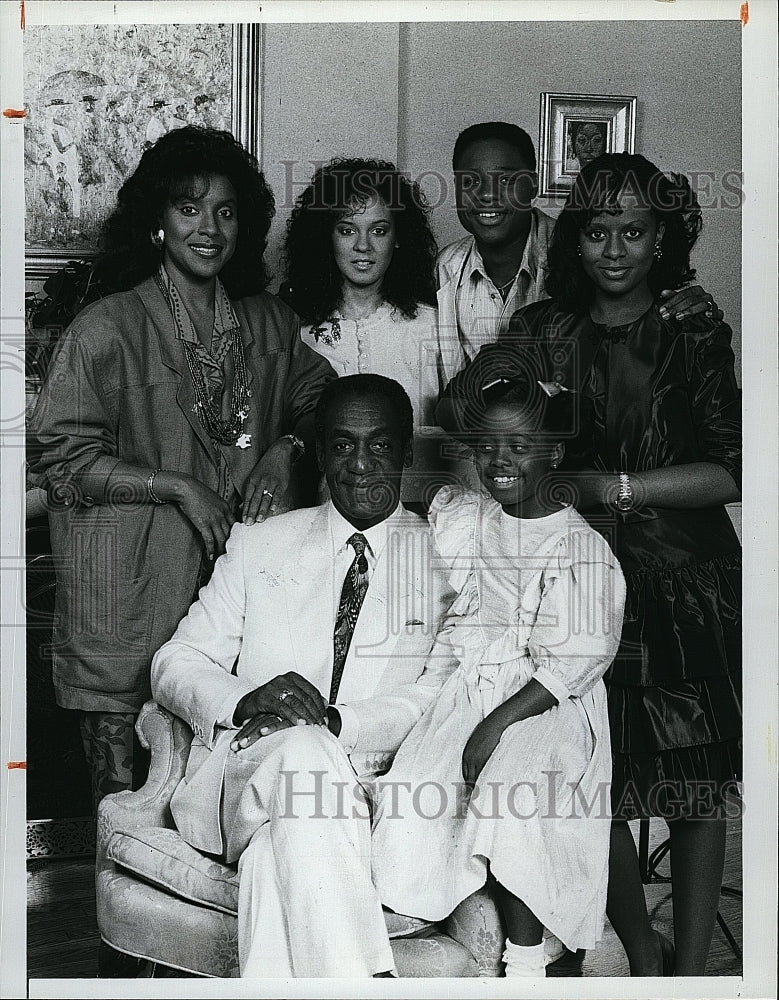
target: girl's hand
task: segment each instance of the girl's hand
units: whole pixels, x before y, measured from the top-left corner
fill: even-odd
[[[495,720],[494,716],[489,716],[477,725],[466,744],[462,758],[462,774],[466,784],[474,785],[488,760],[494,751],[505,728]]]
[[[723,312],[716,304],[712,296],[699,285],[693,285],[675,290],[663,290],[660,294],[664,301],[660,308],[660,314],[665,319],[671,318],[679,320],[698,313],[704,313],[710,318],[718,322],[723,319]]]
[[[250,525],[265,518],[289,509],[289,489],[296,452],[295,444],[289,438],[281,438],[270,446],[254,467],[247,478],[244,489],[244,500],[242,510],[242,519],[245,524]]]
[[[155,491],[161,498],[174,501],[200,534],[209,560],[213,560],[224,552],[226,542],[235,519],[227,503],[215,492],[193,477],[186,475],[176,475],[174,488],[167,490],[167,481],[170,474],[159,473],[155,481]],[[163,480],[166,484],[164,491],[162,485]]]

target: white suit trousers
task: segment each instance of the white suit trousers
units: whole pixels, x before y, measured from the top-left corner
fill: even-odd
[[[318,977],[366,977],[395,968],[381,905],[371,880],[370,825],[367,807],[347,755],[336,738],[322,727],[296,727],[258,740],[252,747],[227,757],[222,818],[229,856],[239,854],[239,958],[241,976],[263,978]]]

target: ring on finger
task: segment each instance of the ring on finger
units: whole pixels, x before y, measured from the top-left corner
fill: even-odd
[[[279,700],[285,701],[292,696],[293,692],[289,689],[285,689],[280,692],[279,696]]]
[[[273,492],[266,489],[262,489],[262,495],[264,496],[268,496],[272,497],[273,496]]]

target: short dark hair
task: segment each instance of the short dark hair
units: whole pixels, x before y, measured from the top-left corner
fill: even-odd
[[[490,140],[502,141],[512,146],[517,150],[525,165],[529,170],[536,171],[536,154],[532,139],[526,131],[515,124],[497,121],[479,123],[469,126],[458,135],[453,151],[452,164],[453,170],[457,170],[457,163],[467,147],[479,141]]]
[[[298,198],[288,223],[285,247],[289,302],[306,323],[319,324],[329,319],[341,300],[343,280],[333,258],[332,235],[335,224],[358,205],[373,196],[379,196],[393,215],[397,245],[382,283],[382,296],[408,318],[417,316],[419,303],[436,304],[434,271],[436,245],[429,222],[429,207],[417,183],[410,180],[390,161],[356,158],[336,158],[315,172],[310,183]]]
[[[413,438],[413,408],[408,395],[403,387],[395,380],[375,373],[361,373],[341,377],[330,381],[321,392],[315,413],[315,430],[317,440],[324,445],[324,439],[327,411],[335,404],[347,399],[381,397],[391,405],[401,437],[401,441],[405,446]]]
[[[105,224],[102,237],[103,255],[96,264],[96,272],[108,291],[126,290],[157,271],[161,258],[160,250],[151,243],[150,236],[159,227],[161,212],[175,198],[203,196],[205,183],[210,176],[222,175],[228,178],[237,194],[238,234],[235,252],[219,275],[232,299],[260,292],[268,282],[262,258],[275,206],[274,197],[255,158],[227,131],[191,125],[167,133],[145,150],[136,169],[119,190],[116,208]]]
[[[662,289],[678,287],[696,274],[690,263],[690,253],[698,238],[702,225],[700,208],[687,178],[679,174],[666,175],[655,164],[639,154],[605,153],[583,166],[576,179],[564,207],[555,224],[549,249],[545,285],[547,293],[566,311],[577,314],[586,313],[594,296],[594,286],[585,274],[579,253],[579,236],[595,215],[613,210],[622,189],[629,183],[635,187],[658,222],[665,224],[661,242],[662,256],[654,260],[648,278],[649,287],[655,297]]]

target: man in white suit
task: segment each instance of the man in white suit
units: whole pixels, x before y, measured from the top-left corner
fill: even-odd
[[[242,976],[279,977],[369,976],[393,973],[393,960],[381,907],[370,877],[370,778],[386,770],[395,751],[455,665],[451,654],[430,654],[439,625],[454,596],[433,560],[427,521],[402,509],[398,498],[403,467],[411,465],[412,409],[406,393],[395,381],[375,375],[354,375],[331,382],[323,392],[317,412],[317,456],[333,499],[320,507],[294,511],[251,526],[237,524],[206,588],[152,664],[153,697],[188,722],[195,734],[186,774],[172,800],[172,814],[183,837],[196,848],[239,862],[239,956]]]

